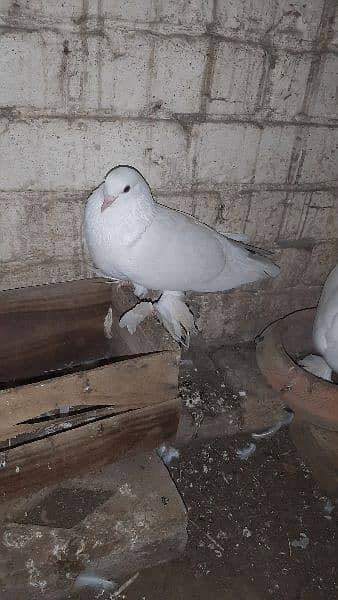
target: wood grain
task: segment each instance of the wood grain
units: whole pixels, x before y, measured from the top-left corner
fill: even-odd
[[[12,290],[0,293],[0,384],[37,378],[53,372],[96,361],[101,359],[143,354],[165,350],[177,351],[178,347],[156,319],[146,320],[132,336],[127,330],[119,328],[119,318],[139,301],[129,288],[121,288],[98,279],[89,279],[72,282]],[[103,325],[106,314],[111,306],[113,315],[112,337],[109,341],[105,336]]]
[[[171,400],[166,402],[128,412],[29,443],[0,453],[2,467],[0,471],[0,480],[1,500],[6,501],[51,483],[74,476],[115,461],[138,450],[152,449],[165,440],[169,440],[176,432],[179,415],[179,405],[177,400]]]
[[[111,303],[111,289],[107,284],[85,280],[62,284],[48,285],[4,292],[0,293],[0,383],[36,377],[46,372],[80,364],[83,362],[111,356],[112,346],[104,336],[103,325],[104,318]],[[115,355],[119,354],[117,346]]]
[[[49,411],[66,406],[97,406],[101,405],[119,407],[125,410],[143,407],[163,402],[176,397],[177,391],[178,365],[178,354],[169,351],[156,353],[107,365],[93,369],[47,380],[42,383],[29,384],[11,389],[0,391],[0,439],[3,440],[27,431],[27,427],[23,428],[19,424]]]

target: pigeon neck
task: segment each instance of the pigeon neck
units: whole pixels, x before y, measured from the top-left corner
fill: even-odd
[[[130,245],[137,241],[149,227],[153,221],[156,211],[156,205],[149,191],[136,191],[134,195],[126,201],[120,197],[112,206],[106,220],[106,226],[111,233],[114,231],[115,240],[122,245]]]

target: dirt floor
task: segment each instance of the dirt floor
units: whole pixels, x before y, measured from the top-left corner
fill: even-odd
[[[250,435],[229,437],[229,430],[224,438],[208,443],[191,445],[181,450],[179,458],[168,467],[187,507],[189,520],[189,541],[184,555],[170,563],[143,571],[119,597],[126,600],[338,600],[338,530],[337,523],[338,501],[325,495],[314,480],[309,469],[299,457],[289,437],[287,428],[283,427],[272,437],[255,441],[256,449],[245,461],[246,449],[254,442]],[[214,370],[211,380],[200,368],[191,370],[191,363],[181,375],[180,388],[183,407],[193,415],[197,430],[205,417],[216,417],[223,413],[229,428],[229,420],[236,420],[239,413],[239,394],[230,389],[225,374]],[[107,600],[116,596],[100,591],[89,598]]]
[[[241,461],[236,452],[251,442],[249,436],[184,449],[179,459],[170,466],[170,471],[185,501],[189,516],[189,542],[184,556],[174,562],[144,571],[121,596],[128,600],[205,600],[209,598],[228,600],[287,600],[336,600],[338,596],[337,570],[338,566],[337,523],[337,504],[322,493],[314,481],[308,469],[297,455],[286,431],[282,430],[269,440],[259,442],[253,456]]]

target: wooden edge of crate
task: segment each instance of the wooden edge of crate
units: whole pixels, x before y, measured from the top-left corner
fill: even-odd
[[[179,401],[175,399],[109,417],[89,424],[19,446],[0,453],[1,464],[0,473],[0,500],[5,501],[43,487],[47,484],[65,479],[116,461],[127,455],[157,447],[162,442],[170,439],[176,434],[179,418]]]
[[[43,372],[51,372],[57,369],[65,369],[70,365],[79,365],[87,361],[132,355],[136,355],[165,350],[178,350],[178,346],[156,319],[148,319],[138,327],[134,335],[119,327],[119,319],[128,310],[137,304],[138,300],[129,288],[120,288],[116,284],[95,278],[5,291],[0,293],[0,382],[5,384],[9,381],[29,379]],[[110,307],[112,311],[112,338],[108,339],[104,327],[105,318]]]
[[[41,429],[41,423],[35,426],[26,422],[37,418],[44,413],[65,407],[77,407],[82,406],[115,408],[117,412],[140,408],[159,403],[176,397],[179,365],[179,354],[176,348],[175,351],[166,351],[154,353],[107,364],[103,366],[58,377],[1,391],[0,396],[0,440],[2,441],[24,433],[32,432]],[[64,415],[63,421],[69,421],[69,417]]]

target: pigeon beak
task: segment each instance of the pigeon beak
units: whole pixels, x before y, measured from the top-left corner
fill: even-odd
[[[101,206],[101,213],[109,207],[116,199],[116,197],[111,196],[107,195],[107,197],[105,194],[104,199],[104,200]]]

